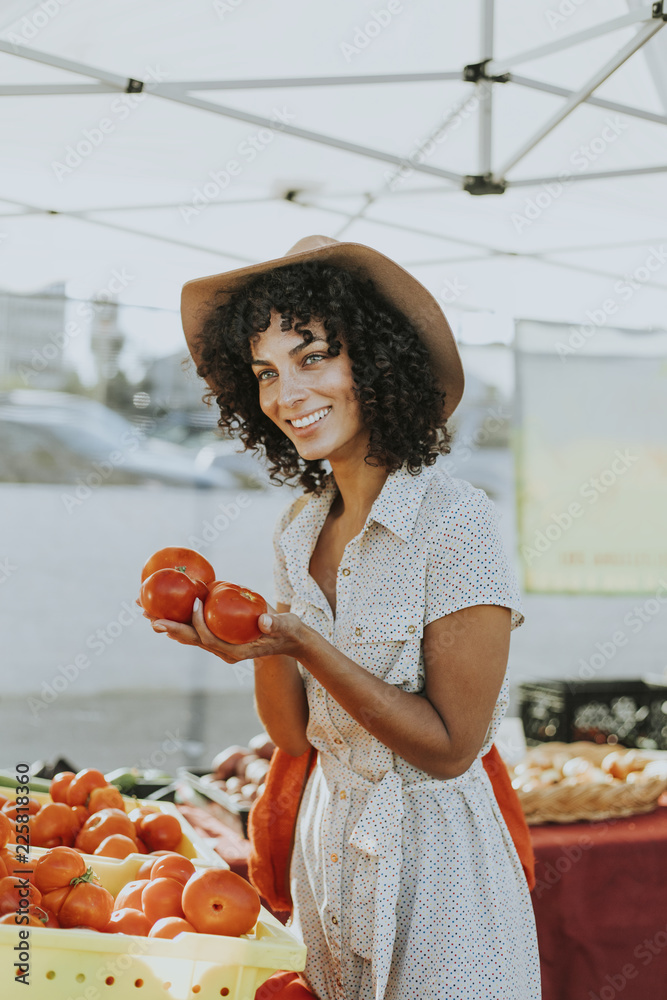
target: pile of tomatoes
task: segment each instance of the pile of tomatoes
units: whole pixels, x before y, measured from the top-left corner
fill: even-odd
[[[153,554],[144,566],[141,577],[140,604],[150,616],[191,625],[194,602],[198,598],[202,601],[204,618],[207,626],[216,637],[233,644],[243,644],[259,638],[262,634],[257,623],[259,616],[267,611],[267,603],[261,595],[232,583],[216,579],[215,571],[209,562],[195,550],[179,547],[166,547]]]
[[[147,859],[137,872],[137,879],[126,884],[115,898],[100,882],[93,869],[79,852],[70,847],[56,847],[48,851],[32,866],[15,864],[13,873],[0,879],[0,924],[80,929],[149,937],[172,938],[183,932],[238,936],[252,931],[260,911],[259,896],[251,885],[239,876],[225,869],[211,868],[197,870],[191,861],[176,853],[166,851]]]
[[[182,839],[182,829],[177,817],[143,805],[126,814],[123,797],[115,786],[109,784],[99,770],[88,768],[77,772],[61,772],[53,778],[50,788],[51,802],[43,804],[29,796],[27,806],[18,807],[13,799],[0,798],[0,824],[7,820],[9,835],[14,842],[49,848],[60,846],[73,847],[83,853],[123,859],[132,853],[147,853],[159,850],[176,850]],[[29,814],[27,822],[23,818],[27,810]],[[17,823],[17,813],[20,809],[21,817]],[[0,850],[0,867],[4,861]]]

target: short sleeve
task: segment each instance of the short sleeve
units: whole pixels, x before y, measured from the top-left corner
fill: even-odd
[[[292,606],[294,592],[288,577],[284,552],[280,544],[280,538],[292,519],[295,500],[290,503],[283,511],[277,520],[273,535],[274,557],[274,594],[276,602]]]
[[[511,630],[524,623],[523,608],[516,575],[507,555],[499,529],[499,515],[496,507],[482,490],[474,490],[455,504],[433,528],[430,539],[427,569],[424,625],[464,607],[482,604],[500,605],[511,608]]]

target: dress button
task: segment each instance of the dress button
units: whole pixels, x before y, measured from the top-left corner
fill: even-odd
[[[413,625],[409,625],[407,631],[410,633],[414,633],[415,631],[415,626]]]
[[[338,920],[336,916],[335,915],[330,919],[332,919],[332,923],[335,925],[338,925]]]
[[[334,863],[338,861],[338,855],[334,853],[331,856],[331,861],[334,862]]]
[[[359,637],[360,636],[362,635],[362,631],[361,627],[356,627],[355,630],[355,636]]]
[[[342,569],[342,575],[346,576],[350,575],[351,570],[347,567]]]
[[[345,800],[346,798],[346,790],[342,790],[340,793],[340,798],[341,800]]]
[[[339,738],[335,738],[333,742],[337,745],[342,745],[343,741]]]
[[[321,699],[323,696],[323,694],[322,689],[318,688],[316,692],[316,696]]]

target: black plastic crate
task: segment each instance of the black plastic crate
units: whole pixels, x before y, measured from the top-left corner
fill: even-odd
[[[667,685],[653,684],[639,679],[614,679],[606,681],[584,681],[568,682],[560,680],[523,683],[519,685],[520,713],[528,746],[551,741],[574,742],[580,740],[648,749],[667,750]]]

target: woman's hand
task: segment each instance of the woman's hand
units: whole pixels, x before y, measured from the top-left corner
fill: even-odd
[[[267,604],[267,613],[259,617],[258,626],[263,634],[259,639],[243,644],[230,644],[218,638],[210,631],[205,623],[201,601],[196,599],[193,611],[193,624],[189,625],[167,620],[153,618],[144,611],[143,614],[152,624],[154,631],[167,634],[169,638],[173,639],[183,644],[198,646],[205,649],[229,663],[269,656],[285,655],[299,659],[303,651],[308,630],[297,616],[290,613],[279,614]]]

